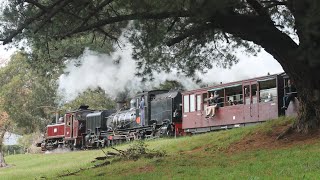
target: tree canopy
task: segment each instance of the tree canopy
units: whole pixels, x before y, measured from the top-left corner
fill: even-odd
[[[62,108],[66,110],[72,110],[77,109],[82,105],[88,105],[89,107],[89,109],[99,110],[114,109],[115,107],[115,102],[111,100],[111,99],[101,88],[97,88],[99,89],[91,90],[89,89],[83,93],[78,96],[77,99],[73,100],[73,101],[66,104],[64,104]]]
[[[18,52],[13,55],[7,66],[0,69],[0,81],[1,85],[0,90],[0,97],[2,100],[1,106],[3,110],[9,114],[10,118],[22,131],[22,132],[29,133],[42,129],[48,122],[50,118],[47,116],[49,115],[45,108],[41,108],[44,106],[51,106],[55,107],[56,85],[54,79],[50,79],[44,78],[40,76],[34,71],[30,67],[28,63],[28,56],[22,52]]]
[[[27,39],[33,46],[41,41],[42,48],[49,49],[44,42],[52,43],[66,39],[78,37],[85,34],[89,34],[93,37],[100,37],[101,41],[107,39],[117,44],[121,35],[128,38],[133,45],[133,56],[137,61],[137,75],[152,74],[152,70],[161,71],[170,71],[173,67],[190,76],[194,75],[197,71],[204,72],[207,68],[211,68],[214,62],[223,67],[229,67],[238,61],[233,50],[239,48],[245,52],[255,54],[261,46],[276,59],[296,84],[299,95],[300,105],[300,112],[296,129],[306,131],[311,128],[320,126],[320,79],[317,74],[320,67],[319,40],[320,36],[319,29],[320,23],[319,12],[320,2],[315,0],[226,0],[222,1],[216,0],[137,0],[133,1],[127,0],[114,1],[110,0],[94,1],[82,0],[56,0],[52,1],[44,0],[14,0],[9,2],[4,11],[2,22],[2,32],[0,36],[1,41],[5,44],[15,40]]]

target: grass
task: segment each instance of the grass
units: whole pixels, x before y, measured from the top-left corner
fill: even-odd
[[[268,133],[275,127],[286,124],[291,123],[293,119],[281,118],[275,121],[271,121],[258,126],[248,127],[231,130],[215,132],[188,137],[183,137],[175,139],[160,139],[147,141],[148,148],[159,150],[164,150],[168,153],[165,158],[140,159],[136,161],[129,160],[125,161],[112,161],[110,165],[81,171],[75,175],[65,177],[61,179],[172,179],[318,179],[320,176],[320,141],[310,144],[302,144],[290,147],[275,149],[254,149],[246,151],[241,151],[230,154],[225,151],[231,143],[241,140],[245,136],[256,133]],[[72,152],[61,154],[14,155],[6,157],[7,162],[13,166],[8,168],[0,169],[0,179],[39,179],[43,177],[55,179],[59,175],[65,173],[88,167],[94,165],[91,162],[95,157],[104,155],[99,149],[94,151],[88,151]],[[117,147],[123,149],[128,147],[128,144]]]

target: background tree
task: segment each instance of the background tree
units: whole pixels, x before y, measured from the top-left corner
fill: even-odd
[[[87,33],[98,33],[110,39],[114,40],[118,38],[124,27],[128,27],[131,31],[127,36],[134,45],[133,57],[137,59],[138,70],[137,75],[152,74],[152,70],[160,71],[161,70],[168,71],[172,68],[176,68],[186,74],[191,76],[198,71],[202,72],[211,67],[214,62],[223,67],[229,67],[238,61],[234,54],[234,49],[241,48],[248,53],[256,53],[261,46],[276,59],[290,76],[296,85],[300,102],[300,113],[295,127],[300,131],[307,131],[314,128],[318,128],[320,124],[320,77],[318,73],[320,65],[320,53],[319,12],[320,2],[313,0],[227,0],[223,1],[213,0],[178,0],[174,1],[164,0],[138,0],[134,1],[124,0],[115,1],[111,0],[92,1],[58,0],[53,1],[41,0],[37,1],[31,0],[15,0],[9,2],[4,12],[3,29],[1,36],[4,44],[8,43],[15,39],[28,39],[30,43],[34,43],[40,38],[46,37],[45,41],[67,38]],[[298,40],[294,40],[289,32],[291,30]]]
[[[7,165],[4,158],[3,146],[4,136],[7,131],[9,128],[11,123],[9,117],[7,113],[3,111],[0,111],[0,167],[5,167]]]
[[[8,129],[9,125],[16,125],[15,133],[29,133],[36,132],[42,129],[51,121],[47,111],[43,106],[51,106],[55,107],[56,86],[55,79],[51,79],[46,77],[41,76],[32,69],[28,63],[28,54],[21,52],[16,52],[11,58],[11,59],[5,67],[0,68],[0,107],[0,111],[4,120],[0,121],[0,143],[2,146],[3,136]]]
[[[103,89],[99,88],[98,89],[92,90],[90,90],[90,89],[79,95],[76,99],[71,102],[67,103],[63,105],[62,109],[67,110],[72,110],[77,109],[82,105],[88,105],[90,109],[100,110],[113,109],[115,108],[115,102],[107,95]]]
[[[18,52],[14,55],[13,55],[8,65],[0,69],[0,81],[1,85],[0,90],[0,96],[3,100],[3,109],[9,114],[11,119],[15,122],[22,132],[26,133],[30,133],[38,130],[44,127],[48,122],[47,115],[45,111],[41,106],[55,106],[54,99],[55,101],[55,90],[56,88],[55,81],[48,79],[43,78],[39,76],[32,70],[27,62],[28,56],[22,52]]]
[[[179,82],[174,80],[166,80],[165,82],[160,84],[158,89],[163,90],[170,90],[177,89],[184,90],[184,86]]]

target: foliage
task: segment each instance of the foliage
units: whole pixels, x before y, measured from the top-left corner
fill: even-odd
[[[230,67],[238,61],[231,49],[243,47],[243,51],[254,54],[258,51],[256,46],[215,27],[211,27],[211,16],[215,14],[228,13],[228,11],[240,11],[252,14],[252,10],[236,0],[230,0],[222,2],[214,1],[203,1],[199,2],[178,0],[173,2],[140,0],[138,3],[125,0],[117,1],[93,1],[89,2],[83,1],[59,1],[52,3],[44,0],[37,3],[31,1],[23,2],[15,1],[9,2],[3,13],[3,31],[2,35],[4,43],[8,43],[14,38],[27,38],[34,48],[41,50],[33,54],[48,54],[40,57],[50,56],[51,52],[58,50],[51,58],[41,58],[48,63],[53,62],[57,65],[61,65],[62,57],[78,56],[82,49],[88,46],[95,50],[103,50],[96,45],[108,40],[104,51],[110,50],[110,43],[121,43],[118,39],[125,29],[129,29],[125,35],[134,46],[133,57],[138,61],[137,75],[142,76],[152,74],[152,70],[158,71],[162,70],[169,71],[174,68],[190,76],[198,71],[203,72],[212,67],[212,62],[217,62],[220,67]],[[276,6],[272,6],[273,14],[279,13]],[[139,20],[129,24],[127,20]],[[70,41],[77,42],[73,45]],[[281,12],[287,12],[284,8]],[[284,16],[286,20],[291,18]],[[35,63],[37,65],[46,63]],[[177,41],[182,43],[173,43]]]
[[[92,90],[90,89],[81,94],[74,100],[73,101],[63,105],[64,106],[60,109],[70,110],[77,109],[82,105],[88,105],[90,109],[101,110],[110,109],[114,109],[115,107],[115,102],[107,95],[103,89],[99,88],[98,89]]]
[[[17,145],[6,145],[3,147],[3,151],[5,155],[6,156],[16,154],[23,154],[25,152],[25,148],[24,150],[23,146]]]
[[[32,68],[37,70],[39,74],[43,74],[45,76],[59,74],[61,73],[61,71],[67,63],[69,58],[76,58],[80,56],[84,52],[85,48],[92,49],[97,52],[109,54],[113,49],[109,42],[105,39],[101,39],[102,37],[98,35],[92,34],[83,34],[69,39],[59,40],[53,40],[49,41],[42,37],[37,36],[33,38],[31,45],[32,45],[32,51],[29,55],[28,61]]]
[[[42,150],[40,148],[36,147],[36,143],[40,142],[42,140],[41,135],[39,132],[35,132],[30,134],[25,134],[21,137],[18,139],[18,143],[22,150],[22,152],[33,153],[38,153]]]
[[[116,150],[120,153],[118,155],[121,159],[128,160],[137,160],[143,158],[149,158],[162,157],[166,156],[166,151],[154,150],[147,148],[148,145],[143,141],[141,140],[139,140],[130,145],[129,146],[126,150],[118,150],[114,148],[112,148]]]
[[[53,114],[42,107],[44,106],[49,107],[55,107],[54,101],[55,95],[55,82],[51,79],[47,79],[43,77],[37,75],[30,67],[27,62],[28,56],[22,52],[18,52],[12,56],[11,60],[8,65],[0,69],[0,82],[2,85],[0,88],[0,96],[3,100],[2,107],[10,116],[14,123],[24,132],[30,133],[37,130],[43,128],[50,120],[50,116]]]
[[[160,84],[159,87],[160,90],[164,90],[177,89],[183,90],[184,88],[182,84],[177,81],[173,80],[166,80],[165,82]]]

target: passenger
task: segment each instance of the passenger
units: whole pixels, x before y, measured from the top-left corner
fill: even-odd
[[[288,86],[284,88],[286,89],[284,90],[288,90],[287,91],[284,96],[283,99],[283,105],[282,109],[286,110],[288,107],[290,103],[294,98],[295,96],[296,98],[297,92],[296,94],[296,89],[293,82],[290,81],[290,78],[288,81]]]
[[[215,116],[215,112],[218,107],[220,107],[220,101],[221,97],[220,99],[218,92],[217,94],[217,91],[215,91],[213,96],[212,92],[211,95],[208,101],[209,102],[209,106],[206,109],[206,118],[210,117],[209,116],[213,117]]]
[[[222,107],[223,106],[222,101],[222,99],[216,90],[214,93],[214,97],[213,100],[215,105],[216,103],[217,107]]]
[[[233,101],[230,99],[228,102],[229,107],[230,106],[234,105]]]
[[[145,103],[144,100],[144,95],[141,96],[140,106],[139,104],[140,112],[140,122],[141,126],[145,126],[145,120],[144,113],[145,115],[144,110]]]
[[[211,95],[208,101],[209,102],[209,106],[215,105],[214,104],[214,96],[212,92]]]
[[[268,102],[273,101],[272,94],[270,93],[268,93],[267,97],[264,101],[264,102]]]
[[[179,114],[178,109],[175,109],[174,113],[173,114],[174,119],[175,118],[179,118],[180,116],[180,112]]]

